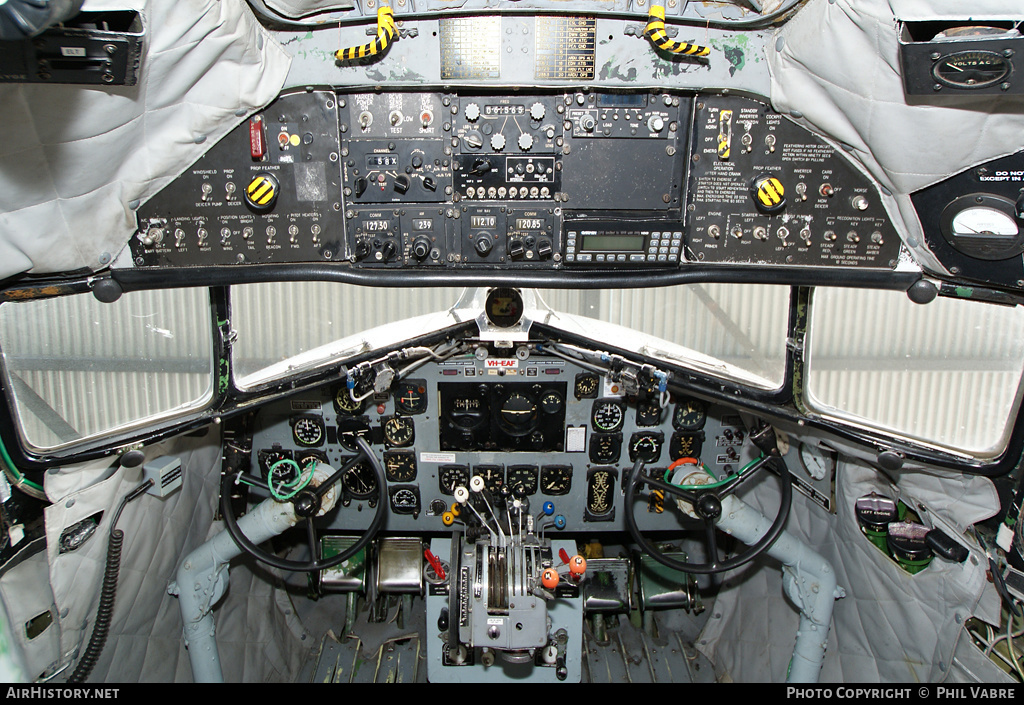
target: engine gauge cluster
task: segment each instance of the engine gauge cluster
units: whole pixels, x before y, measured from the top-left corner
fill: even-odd
[[[491,365],[476,355],[428,363],[416,369],[416,376],[397,380],[385,392],[335,383],[267,403],[252,418],[252,474],[277,483],[292,482],[311,460],[342,471],[338,508],[317,520],[326,528],[343,533],[364,529],[379,501],[387,504],[386,532],[449,533],[460,521],[459,487],[484,494],[500,514],[511,501],[527,502],[530,514],[543,522],[564,522],[565,529],[583,533],[624,529],[624,482],[636,462],[644,462],[646,474],[661,478],[671,463],[682,458],[695,458],[720,478],[734,472],[757,456],[738,414],[727,408],[687,394],[632,396],[621,393],[621,383],[563,358],[533,351],[527,359],[517,358],[515,364]],[[664,531],[666,518],[675,514],[663,500],[638,502],[634,514],[642,528]],[[364,439],[381,465],[384,487],[370,464],[364,460],[346,467],[361,449],[358,439]],[[813,465],[810,452],[804,449],[800,458]],[[554,505],[552,516],[541,510],[548,502]]]

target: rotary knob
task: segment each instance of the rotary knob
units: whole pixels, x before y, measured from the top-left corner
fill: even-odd
[[[541,102],[536,102],[531,106],[530,111],[530,115],[531,119],[535,121],[539,121],[543,119],[546,113],[545,107]]]
[[[505,146],[506,140],[502,133],[498,133],[491,136],[490,142],[491,146],[494,151],[498,151],[502,150]]]
[[[777,177],[769,174],[762,174],[756,178],[751,185],[750,190],[751,196],[759,210],[768,214],[774,214],[785,208],[786,204],[785,190],[783,185]]]
[[[258,211],[267,211],[271,209],[276,201],[279,189],[278,180],[270,174],[261,172],[254,176],[246,188],[244,196],[248,205]]]
[[[471,122],[475,122],[480,116],[480,110],[479,106],[475,103],[471,103],[466,106],[465,111],[465,115],[467,120]]]
[[[518,139],[518,146],[522,151],[526,151],[530,150],[534,143],[533,137],[528,133],[521,133]]]

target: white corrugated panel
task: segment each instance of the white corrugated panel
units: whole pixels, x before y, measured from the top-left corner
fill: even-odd
[[[923,306],[912,303],[904,293],[842,289],[818,289],[814,295],[809,345],[808,404],[817,411],[982,456],[998,454],[1004,446],[1018,406],[1021,374],[1024,369],[1024,309],[942,298]]]
[[[640,289],[582,291],[541,290],[541,297],[554,310],[597,319],[638,331],[723,361],[749,371],[780,385],[784,378],[790,288],[779,286],[724,284],[699,284],[694,285]]]
[[[102,304],[89,294],[0,306],[0,345],[3,349],[6,383],[14,395],[23,436],[32,447],[49,448],[203,403],[210,395],[213,371],[209,296],[206,289],[129,293],[113,304]]]
[[[293,282],[257,284],[231,287],[231,324],[238,335],[232,354],[235,379],[245,378],[270,365],[333,342],[357,336],[362,332],[389,323],[450,309],[458,300],[463,288],[377,288],[325,282]]]

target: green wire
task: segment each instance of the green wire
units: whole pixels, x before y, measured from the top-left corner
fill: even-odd
[[[1,439],[0,442],[0,453],[6,466],[8,473],[16,478],[16,484],[23,484],[44,493],[43,487],[25,478],[18,470],[12,459],[10,457]]]
[[[282,501],[290,499],[307,486],[312,479],[317,463],[316,458],[310,458],[305,468],[300,468],[297,462],[291,459],[284,458],[270,466],[267,479],[270,490],[275,499]],[[289,482],[283,482],[275,489],[272,479],[274,472],[284,464],[290,464],[299,474]],[[289,489],[292,491],[286,494],[281,492],[282,489]]]
[[[763,452],[759,457],[753,460],[745,466],[738,472],[730,475],[725,478],[712,483],[699,485],[674,485],[687,490],[713,489],[724,485],[741,476],[756,464],[765,458]],[[707,468],[703,461],[700,466],[709,476],[714,477]],[[670,470],[667,469],[664,474],[664,481],[669,482],[669,477]]]

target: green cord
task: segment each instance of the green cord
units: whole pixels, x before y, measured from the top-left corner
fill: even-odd
[[[5,470],[7,470],[8,474],[16,478],[15,485],[22,484],[44,493],[43,487],[25,478],[18,470],[12,459],[10,457],[1,439],[0,441],[0,453],[6,466]]]
[[[725,478],[712,483],[699,485],[674,485],[682,489],[689,490],[712,489],[719,487],[731,482],[746,473],[753,466],[764,459],[765,455],[762,453],[759,457],[753,460],[745,466],[738,472],[730,475]],[[709,476],[714,477],[707,468],[703,461],[700,466]],[[669,482],[669,476],[670,470],[667,469],[664,474],[664,481]]]
[[[308,485],[313,476],[317,463],[316,458],[310,458],[305,468],[300,468],[297,462],[291,459],[286,458],[278,461],[270,466],[267,479],[270,490],[275,499],[282,501],[289,500]],[[275,471],[284,464],[290,464],[297,472],[297,476],[289,482],[283,482],[275,489],[272,478]],[[292,491],[289,493],[282,493],[283,489]]]

